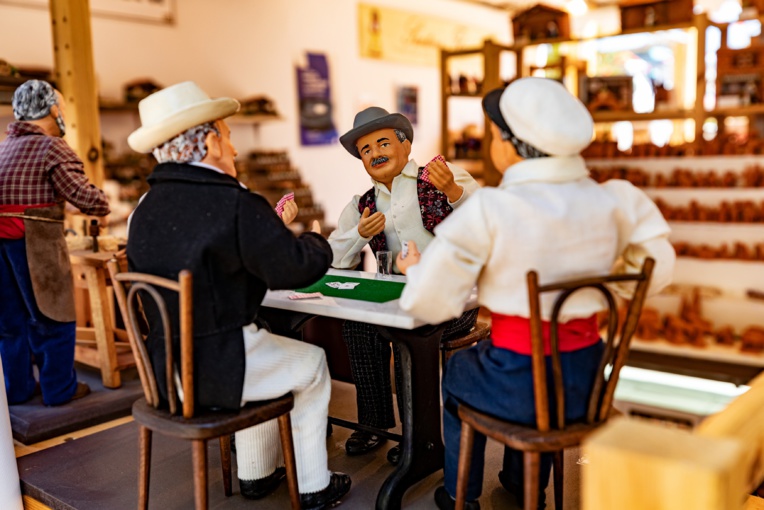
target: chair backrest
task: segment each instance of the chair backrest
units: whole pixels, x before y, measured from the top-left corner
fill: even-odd
[[[182,413],[185,418],[191,418],[194,414],[193,353],[193,335],[192,276],[190,271],[184,270],[180,272],[178,281],[168,279],[149,274],[129,272],[120,273],[116,259],[107,263],[119,307],[125,321],[129,340],[146,399],[149,405],[158,408],[161,402],[154,368],[146,346],[144,337],[139,326],[142,316],[141,300],[151,299],[155,304],[161,319],[165,353],[164,375],[167,389],[167,399],[171,414],[178,414],[179,401],[182,401]],[[180,370],[178,375],[172,344],[172,322],[164,299],[158,289],[164,289],[177,293],[179,302]],[[180,378],[176,385],[176,375]]]
[[[586,288],[596,289],[603,295],[608,305],[607,333],[604,350],[587,407],[586,423],[592,424],[604,421],[609,414],[620,371],[625,362],[632,337],[635,331],[647,292],[654,265],[653,258],[646,258],[639,273],[588,278],[539,286],[537,273],[533,270],[527,273],[529,299],[534,393],[537,417],[537,428],[542,431],[551,430],[550,419],[549,396],[547,385],[546,362],[539,295],[550,292],[559,293],[554,302],[550,323],[550,338],[552,377],[557,421],[556,428],[565,429],[565,405],[558,337],[558,320],[565,301],[577,291]],[[621,325],[615,297],[607,285],[630,281],[635,283],[634,291]],[[607,373],[608,365],[612,369]]]

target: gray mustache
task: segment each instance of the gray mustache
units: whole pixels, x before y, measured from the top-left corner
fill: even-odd
[[[382,156],[383,157],[374,158],[371,162],[371,166],[376,166],[376,165],[384,163],[388,161],[389,159],[388,157]]]

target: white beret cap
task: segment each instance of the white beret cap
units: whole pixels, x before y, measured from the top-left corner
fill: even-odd
[[[594,127],[591,115],[582,102],[571,94],[567,90],[560,82],[545,78],[528,77],[516,80],[506,87],[499,100],[499,110],[515,137],[552,156],[567,156],[576,155],[583,151],[593,140]]]

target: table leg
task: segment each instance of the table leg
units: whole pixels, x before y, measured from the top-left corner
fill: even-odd
[[[441,417],[439,387],[439,346],[445,325],[439,326],[428,326],[411,331],[384,327],[378,327],[382,336],[396,344],[400,351],[403,387],[398,389],[398,398],[402,399],[403,416],[401,416],[403,436],[401,444],[401,459],[396,469],[385,481],[380,489],[376,503],[376,510],[399,510],[405,492],[410,486],[444,467],[444,447],[441,436]]]
[[[118,367],[112,320],[111,316],[105,279],[105,270],[92,267],[83,267],[87,283],[98,357],[104,387],[111,388],[117,388],[121,386],[121,379]]]

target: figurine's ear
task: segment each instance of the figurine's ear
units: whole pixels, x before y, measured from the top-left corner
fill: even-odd
[[[410,140],[406,139],[403,143],[404,149],[406,156],[406,157],[410,156],[412,146]]]
[[[207,133],[205,139],[205,143],[207,150],[207,158],[211,157],[216,158],[220,157],[222,153],[221,141],[221,137],[217,135],[213,130]]]

